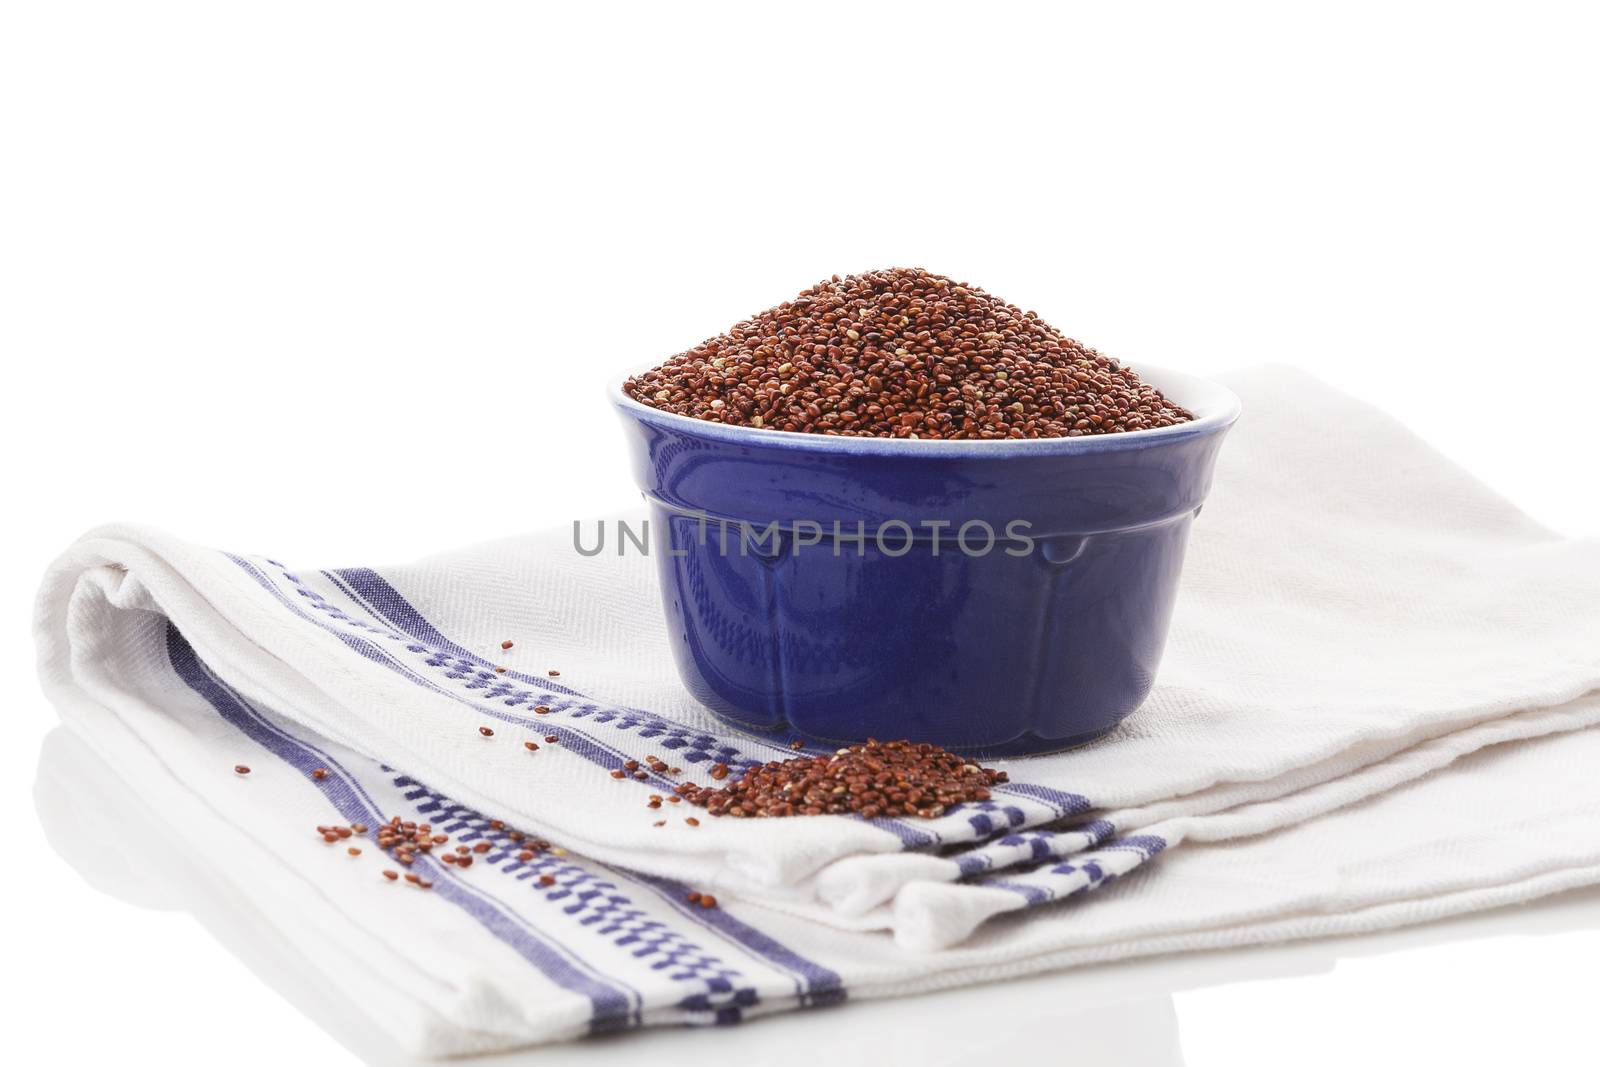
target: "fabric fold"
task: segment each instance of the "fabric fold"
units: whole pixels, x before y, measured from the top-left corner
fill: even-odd
[[[394,567],[312,570],[195,546],[155,530],[112,525],[85,535],[49,569],[36,609],[41,678],[67,725],[186,838],[216,856],[220,874],[324,974],[378,973],[385,993],[427,1005],[412,1045],[431,1052],[473,1051],[628,1026],[732,1021],[770,1012],[1137,954],[1400,923],[1583,883],[1593,875],[1596,786],[1573,767],[1595,753],[1600,685],[1600,546],[1551,536],[1437,456],[1390,419],[1299,374],[1268,368],[1231,379],[1246,405],[1195,533],[1166,658],[1152,699],[1106,740],[1070,753],[997,762],[1013,781],[936,819],[718,819],[669,798],[679,781],[714,784],[709,769],[793,757],[788,737],[733,733],[680,690],[670,664],[650,559],[576,552],[568,528]],[[391,821],[425,822],[481,860],[460,870],[426,855],[415,869],[428,891],[381,877],[389,862],[369,839],[358,857],[325,845],[314,827]],[[646,766],[644,781],[611,776],[631,759]],[[714,909],[688,903],[690,891],[716,895]],[[1470,796],[1475,822],[1448,808]],[[549,839],[536,856],[518,842]]]

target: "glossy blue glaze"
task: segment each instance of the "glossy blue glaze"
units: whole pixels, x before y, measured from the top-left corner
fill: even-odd
[[[1238,414],[1238,400],[1221,386],[1169,372],[1141,370],[1141,374],[1198,416],[1192,424],[1126,434],[1041,441],[944,442],[841,438],[723,426],[661,413],[613,391],[625,424],[636,477],[650,505],[668,624],[681,675],[694,697],[736,725],[760,732],[780,731],[823,743],[904,737],[982,754],[1035,753],[1069,747],[1102,735],[1138,707],[1153,684],[1168,628],[1189,528],[1209,489],[1220,442]],[[986,555],[984,526],[968,526],[967,552],[955,540],[960,526],[981,520],[999,539]]]

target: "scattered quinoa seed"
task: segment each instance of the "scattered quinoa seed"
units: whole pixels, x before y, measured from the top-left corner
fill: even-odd
[[[495,734],[492,728],[485,726],[480,726],[478,732],[485,737],[491,737]]]
[[[235,773],[242,776],[247,775],[252,771],[247,765],[239,764],[234,767]]]
[[[514,643],[510,640],[503,640],[500,646],[502,650],[508,650],[512,648]]]

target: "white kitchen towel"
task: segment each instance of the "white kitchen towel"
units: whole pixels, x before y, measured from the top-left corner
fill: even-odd
[[[41,673],[66,722],[227,871],[313,965],[356,986],[417,1004],[415,1045],[433,1052],[469,1051],[641,1023],[726,1020],[853,995],[881,995],[1097,959],[1408,922],[1594,880],[1597,862],[1595,755],[1600,683],[1600,545],[1554,538],[1445,462],[1391,420],[1298,374],[1269,368],[1233,378],[1247,411],[1224,448],[1213,495],[1194,531],[1170,646],[1152,699],[1111,736],[1075,753],[1002,762],[1014,783],[937,819],[714,819],[680,805],[644,806],[675,779],[611,779],[621,761],[657,754],[701,783],[711,763],[789,758],[784,739],[733,734],[691,703],[672,676],[651,562],[637,555],[581,557],[567,529],[393,568],[304,571],[264,558],[204,550],[149,530],[109,527],[82,538],[50,570],[38,601]],[[371,842],[358,858],[324,844],[313,826],[393,818],[429,821],[459,842],[490,844],[470,871],[422,861],[431,891],[385,882]],[[511,831],[547,836],[562,848],[519,861]],[[722,906],[701,910],[682,900],[690,888],[717,893]]]

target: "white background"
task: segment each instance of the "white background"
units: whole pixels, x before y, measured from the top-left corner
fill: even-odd
[[[735,4],[53,3],[0,8],[0,375],[9,513],[2,537],[8,732],[0,754],[10,853],[3,952],[15,1062],[89,1062],[132,1054],[173,1063],[356,1062],[185,915],[139,910],[95,893],[45,845],[26,792],[50,714],[32,682],[27,602],[44,563],[80,531],[111,518],[152,522],[196,540],[315,565],[382,563],[626,506],[634,499],[604,386],[832,273],[917,264],[987,287],[1115,357],[1207,372],[1270,361],[1292,363],[1387,409],[1546,524],[1573,535],[1600,533],[1594,420],[1600,408],[1599,32],[1583,5],[1283,5]],[[1600,963],[1600,897],[1595,896],[1354,946],[1268,952],[1029,983],[1013,998],[968,1001],[1027,1050],[1098,1056],[1097,1024],[1147,1035],[1149,1063],[1315,1065],[1415,1056],[1463,1064],[1582,1059]],[[899,1007],[862,1007],[746,1027],[737,1046],[748,1055],[826,1035],[830,1059],[941,1062],[963,1050],[964,992]],[[636,1055],[707,1056],[706,1035],[664,1035],[620,1045]],[[1089,989],[1112,1006],[1073,1015]]]

